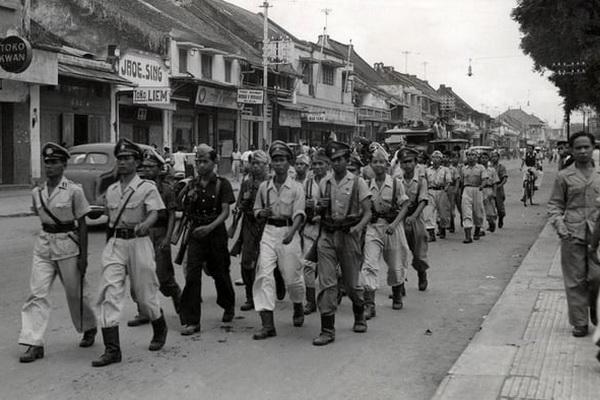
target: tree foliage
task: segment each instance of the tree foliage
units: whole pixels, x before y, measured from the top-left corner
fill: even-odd
[[[517,7],[513,9],[512,18],[519,23],[522,34],[521,47],[525,53],[532,57],[535,63],[535,70],[541,73],[551,71],[549,79],[557,86],[564,101],[564,110],[568,112],[586,104],[600,110],[600,0],[518,0]],[[582,61],[586,63],[585,73],[580,74],[559,74],[557,63],[573,63]]]

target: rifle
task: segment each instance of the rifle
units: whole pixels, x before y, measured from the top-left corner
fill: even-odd
[[[183,219],[181,222],[180,236],[182,237],[180,247],[176,257],[174,261],[176,264],[181,265],[183,261],[189,242],[192,231],[191,227],[186,218],[185,225]]]

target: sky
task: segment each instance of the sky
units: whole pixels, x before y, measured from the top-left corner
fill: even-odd
[[[472,107],[479,111],[495,116],[510,108],[520,108],[545,120],[550,126],[559,127],[563,120],[562,101],[554,85],[543,76],[533,70],[533,61],[521,51],[519,25],[509,16],[517,0],[287,0],[270,0],[269,17],[300,39],[316,42],[325,25],[324,9],[331,9],[327,22],[327,31],[331,38],[346,43],[351,40],[357,52],[369,63],[383,62],[401,72],[405,72],[405,51],[411,52],[406,56],[408,73],[424,78],[436,89],[441,84],[449,86]],[[254,12],[262,12],[262,0],[226,0]],[[470,58],[473,76],[467,76]]]

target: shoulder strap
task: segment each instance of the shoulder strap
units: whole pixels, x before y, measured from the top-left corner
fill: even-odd
[[[397,199],[397,179],[395,178],[391,178],[393,179],[392,190],[393,191],[392,196],[391,207],[394,208],[396,207]]]
[[[138,184],[136,188],[131,191],[120,209],[115,221],[110,227],[113,228],[117,226],[124,211],[127,205],[134,193],[145,181],[143,181]]]
[[[359,176],[357,175],[354,180],[353,183],[352,191],[350,197],[349,203],[348,204],[348,208],[346,212],[346,216],[348,216],[352,211],[354,204],[355,197],[356,197],[356,201],[358,204],[358,184]]]
[[[325,186],[325,190],[324,197],[329,198],[328,206],[327,208],[326,215],[332,216],[332,204],[333,198],[332,200],[331,181],[329,180],[328,179]]]
[[[43,200],[41,191],[43,190],[39,189],[38,191],[38,195],[41,206],[45,213],[58,225],[62,225],[64,223],[56,217],[48,208]]]
[[[215,190],[215,199],[214,208],[216,209],[220,207],[220,201],[221,195],[220,197],[221,181],[222,177],[217,177],[217,180]]]

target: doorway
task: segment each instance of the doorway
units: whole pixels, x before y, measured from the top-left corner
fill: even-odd
[[[0,170],[0,184],[14,184],[14,142],[13,119],[13,104],[7,103],[0,103]]]
[[[88,131],[88,115],[74,114],[74,145],[85,144],[89,142]]]

